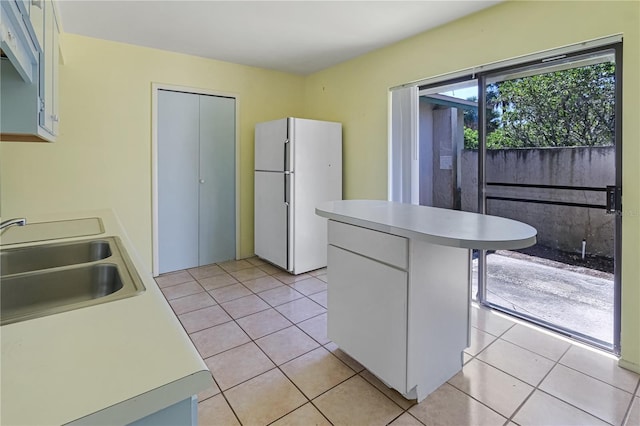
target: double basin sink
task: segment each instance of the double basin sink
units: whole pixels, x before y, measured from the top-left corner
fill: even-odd
[[[7,324],[91,306],[133,296],[142,292],[145,288],[122,244],[118,237],[101,238],[63,243],[53,243],[0,250],[0,325]]]

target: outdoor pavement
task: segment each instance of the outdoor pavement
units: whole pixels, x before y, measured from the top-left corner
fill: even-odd
[[[545,259],[535,258],[531,261],[527,260],[527,256],[522,255],[514,257],[512,252],[498,252],[487,255],[488,274],[487,301],[518,312],[524,313],[611,344],[613,340],[613,275],[580,267],[572,267]],[[473,294],[474,299],[477,291],[477,260],[473,260]]]

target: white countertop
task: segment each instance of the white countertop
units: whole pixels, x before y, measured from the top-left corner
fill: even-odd
[[[316,207],[316,214],[337,221],[414,239],[419,239],[434,244],[471,249],[483,249],[490,250],[523,248],[535,244],[537,231],[527,224],[501,217],[430,207],[376,200],[344,200],[323,203]]]
[[[29,223],[91,217],[101,217],[105,230],[103,234],[54,241],[69,241],[112,236],[120,237],[147,290],[135,296],[89,307],[6,325],[0,327],[1,357],[1,423],[8,425],[38,425],[63,424],[79,419],[79,423],[102,424],[126,424],[200,392],[213,384],[210,373],[148,271],[142,265],[115,215],[108,210],[71,215],[53,215],[29,218]],[[40,244],[54,242],[50,240],[36,243]],[[17,244],[3,247],[7,248],[21,246]]]

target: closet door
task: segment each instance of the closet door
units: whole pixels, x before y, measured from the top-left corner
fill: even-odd
[[[198,183],[199,175],[198,165],[200,156],[199,141],[200,104],[198,95],[162,90],[158,90],[158,236],[159,272],[163,273],[198,266],[199,262],[198,236],[199,232],[199,187]]]
[[[199,266],[234,259],[236,254],[235,187],[235,99],[215,96],[199,95],[200,111],[199,138],[200,142],[199,174],[199,187],[200,191],[199,206],[200,237],[199,242]]]

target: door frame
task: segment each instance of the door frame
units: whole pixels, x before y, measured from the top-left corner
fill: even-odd
[[[240,226],[239,209],[239,172],[240,168],[239,157],[239,95],[234,93],[210,90],[206,89],[160,83],[152,83],[152,138],[151,153],[152,191],[151,195],[152,207],[152,274],[156,278],[159,274],[159,229],[158,216],[159,212],[158,205],[159,190],[158,185],[158,94],[159,90],[163,90],[186,93],[197,95],[204,95],[231,98],[235,99],[235,175],[234,179],[235,209],[235,259],[239,257],[239,233]]]
[[[613,313],[613,336],[611,346],[594,338],[571,330],[559,324],[552,323],[531,315],[525,314],[491,302],[487,301],[487,250],[479,250],[478,267],[478,291],[477,300],[480,305],[494,309],[549,329],[563,335],[605,350],[613,352],[616,356],[620,356],[621,350],[621,327],[622,313],[621,309],[622,275],[621,267],[622,257],[622,217],[621,196],[616,196],[614,207],[614,236]],[[622,102],[622,41],[590,48],[580,49],[561,55],[561,59],[609,50],[613,51],[615,64],[615,128],[614,136],[615,158],[615,188],[621,195],[622,187]],[[485,108],[478,107],[478,213],[487,214],[486,145],[486,125]],[[536,69],[544,70],[545,65],[551,65],[556,57],[552,57],[539,61],[532,61],[515,64],[478,74],[478,106],[486,104],[486,94],[487,78],[501,73],[505,73],[529,66],[540,67]]]
[[[416,142],[414,138],[418,135],[403,138],[397,137],[393,130],[393,111],[392,100],[394,91],[417,86],[418,96],[422,90],[432,87],[446,86],[464,81],[476,80],[479,88],[484,86],[486,76],[498,71],[514,68],[519,68],[528,64],[546,62],[551,59],[580,54],[590,51],[597,51],[611,49],[615,51],[616,71],[616,91],[616,188],[622,188],[622,78],[622,34],[617,34],[566,46],[550,49],[491,63],[484,64],[403,84],[389,88],[388,115],[388,150],[389,158],[388,181],[388,193],[390,198],[394,181],[402,190],[404,185],[419,185],[409,179],[404,179],[398,183],[393,180],[402,177],[402,172],[391,167],[395,155],[403,150],[410,151]],[[614,286],[614,327],[613,348],[604,348],[617,356],[621,355],[622,321],[622,307],[621,296],[623,288],[622,277],[622,211],[618,201],[616,208],[614,256],[615,263]],[[485,163],[483,155],[479,155],[478,170],[478,213],[487,214],[482,193],[485,182],[484,175]],[[479,134],[479,144],[483,140],[485,131],[483,128],[485,120],[483,108],[478,109]],[[486,282],[486,268],[479,261],[478,280]],[[479,294],[478,303],[485,307],[500,310],[496,307],[486,303],[486,298]],[[483,89],[478,91],[478,104],[482,106],[485,102]],[[563,330],[538,322],[537,324],[564,335]],[[416,114],[405,119],[417,121],[420,117]],[[479,282],[479,293],[483,289]],[[483,257],[482,251],[478,254]]]

